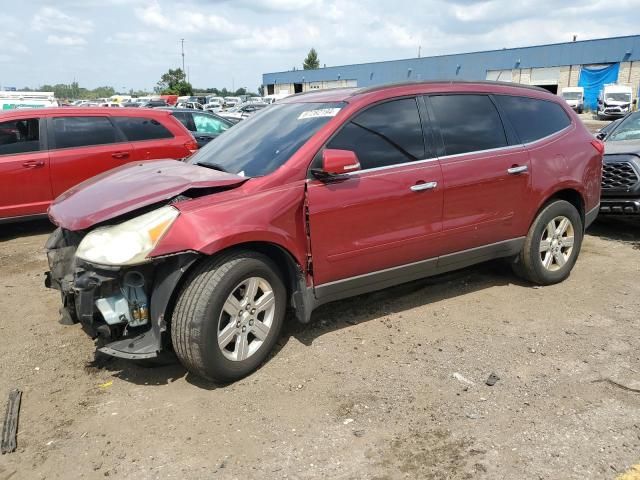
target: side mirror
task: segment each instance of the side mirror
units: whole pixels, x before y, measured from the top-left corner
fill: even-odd
[[[329,149],[325,149],[322,154],[322,168],[318,169],[312,169],[311,171],[318,179],[333,179],[338,178],[348,173],[355,171],[360,170],[360,164],[355,152],[349,150]]]

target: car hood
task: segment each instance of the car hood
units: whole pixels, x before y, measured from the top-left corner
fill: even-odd
[[[248,178],[174,160],[154,160],[122,166],[92,178],[68,190],[57,198],[49,208],[49,216],[53,223],[68,230],[81,230],[149,205],[168,200],[190,189],[225,188],[233,188],[245,182]]]
[[[605,155],[620,154],[640,154],[640,140],[623,140],[619,141],[605,141]]]

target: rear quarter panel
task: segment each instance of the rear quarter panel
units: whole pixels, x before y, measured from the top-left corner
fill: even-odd
[[[602,156],[590,143],[595,139],[586,129],[579,118],[568,107],[564,109],[572,119],[573,124],[566,129],[552,136],[527,145],[530,156],[532,176],[532,186],[535,200],[532,204],[529,212],[530,224],[532,223],[536,214],[548,200],[559,191],[569,189],[577,191],[583,199],[585,213],[596,207],[600,198],[600,186],[602,167]]]

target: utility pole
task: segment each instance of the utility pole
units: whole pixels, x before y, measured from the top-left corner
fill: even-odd
[[[185,71],[185,60],[184,47],[184,43],[185,39],[183,37],[181,40],[181,48],[182,64],[182,68],[183,74]]]

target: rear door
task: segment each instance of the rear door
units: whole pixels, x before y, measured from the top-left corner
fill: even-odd
[[[477,94],[451,94],[447,95],[434,95],[426,98],[433,120],[436,137],[440,139],[439,157],[443,175],[444,203],[442,222],[443,232],[447,240],[445,254],[487,245],[520,236],[520,224],[526,215],[531,196],[530,162],[528,153],[522,144],[517,142],[510,128],[506,130],[494,101],[489,95]]]
[[[132,161],[172,158],[176,159],[184,157],[187,153],[185,147],[180,142],[176,142],[176,138],[172,132],[156,118],[139,116],[127,116],[113,115],[112,120],[116,126],[122,133],[127,140],[131,142],[132,148]],[[170,116],[168,114],[165,119],[170,120]]]
[[[29,116],[26,112],[24,116],[0,122],[0,219],[17,216],[25,216],[45,213],[48,206],[52,199],[49,156],[46,147],[45,122],[41,118]]]
[[[132,146],[114,126],[107,115],[94,114],[80,115],[75,114],[68,116],[58,115],[48,118],[48,139],[50,143],[50,154],[52,189],[54,198],[71,187],[98,174],[120,166],[131,161],[133,152]]]
[[[442,202],[442,177],[439,163],[435,156],[428,136],[426,144],[420,122],[427,123],[424,108],[421,116],[416,98],[402,98],[375,105],[356,115],[326,144],[327,148],[355,151],[362,169],[345,176],[342,181],[326,183],[316,179],[309,179],[307,197],[308,205],[314,282],[316,286],[439,256],[441,245],[438,237],[441,230]],[[320,154],[314,162],[314,167],[320,159]],[[377,281],[371,277],[363,281]]]

